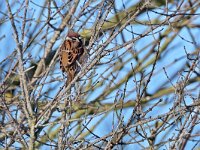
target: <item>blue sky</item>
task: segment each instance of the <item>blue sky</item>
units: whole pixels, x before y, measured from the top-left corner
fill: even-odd
[[[187,60],[184,56],[185,56],[185,52],[184,47],[186,47],[188,53],[193,52],[195,48],[193,44],[184,40],[180,38],[183,37],[190,41],[191,41],[187,27],[182,29],[179,33],[180,37],[178,36],[172,41],[167,49],[168,52],[164,53],[162,58],[156,65],[156,70],[157,74],[153,77],[149,85],[148,92],[153,94],[157,89],[159,84],[164,82],[168,80],[164,72],[165,71],[159,71],[177,59],[182,59],[173,66],[166,68],[167,72],[169,76],[173,75],[174,71],[182,67]],[[6,37],[0,40],[1,45],[0,50],[0,62],[13,52],[16,46],[13,37],[12,28],[9,21],[7,21],[0,26],[0,38],[4,36]],[[44,40],[40,40],[42,36],[46,36],[44,31],[36,40],[34,45],[30,47],[27,51],[26,57],[28,57],[28,53],[31,53],[33,60],[39,60],[43,56],[44,48],[42,45],[44,44]],[[95,134],[102,136],[110,132],[112,128],[112,122],[107,121],[113,119],[113,113],[109,113],[106,118],[100,126],[95,130]],[[134,44],[133,48],[137,51],[141,49],[150,43],[154,41],[154,36],[149,36],[143,38],[135,43]],[[32,13],[34,20],[36,22],[41,9],[41,8],[30,2],[30,8],[29,8]],[[161,106],[155,109],[151,115],[156,117],[158,111],[161,115],[162,114],[169,111],[171,104],[163,106]],[[131,68],[131,63],[136,64],[133,60],[128,63],[117,77],[117,81],[124,77]],[[128,29],[132,30],[137,33],[142,33],[146,28],[145,26],[133,25],[133,27]],[[107,86],[108,82],[92,94],[88,99],[88,101],[92,100],[102,91],[103,87]],[[131,115],[132,109],[124,109],[123,112],[125,118],[124,119],[126,122],[130,115]],[[55,72],[54,77],[62,78],[62,74],[58,67],[57,63]],[[67,28],[62,34],[59,40],[53,48],[55,50],[59,45],[61,41],[64,37],[67,31]],[[124,8],[121,2],[116,0],[116,6],[119,11]],[[126,40],[132,39],[132,34],[124,30]],[[22,24],[22,20],[18,19],[16,23],[18,31],[20,32],[20,27]],[[129,89],[133,89],[134,81],[129,80],[127,87]],[[126,9],[134,3],[127,0],[124,2]],[[134,92],[125,98],[125,101],[132,99],[132,101],[135,94]],[[149,49],[147,49],[140,53],[139,57],[143,58],[146,53],[148,53]],[[103,72],[109,66],[101,66],[96,70]],[[104,101],[107,102],[112,102],[116,92],[116,91],[109,95],[113,98]],[[5,3],[1,3],[1,12],[5,12],[6,8]],[[140,15],[139,19],[144,20],[148,20],[147,14],[145,14],[141,16]],[[199,31],[198,29],[192,29],[192,31],[196,37],[198,37]],[[47,96],[53,97],[60,88],[55,88],[55,91]],[[59,25],[60,21],[60,18],[56,18],[56,20],[51,22],[56,24],[54,25]],[[100,116],[92,120],[90,124],[91,126],[102,116]],[[19,5],[12,8],[13,13],[19,10]],[[126,51],[126,49],[121,49],[117,54],[119,55]],[[39,1],[33,1],[42,7],[43,2]],[[57,82],[51,85],[51,87],[57,86],[62,85]],[[126,60],[130,58],[130,55],[127,55],[121,59]],[[152,19],[157,16],[153,13],[149,12],[151,15],[151,19]],[[47,39],[51,37],[54,32],[47,34]],[[118,89],[121,93],[123,91],[124,85]],[[176,84],[178,77],[171,81]],[[147,72],[151,71],[151,68],[146,68],[145,71]],[[129,148],[139,148],[136,146],[130,145]],[[121,37],[119,35],[117,38],[120,44]],[[200,23],[199,17],[194,22]],[[196,41],[199,47],[200,42],[197,38]],[[114,46],[114,44],[111,44],[107,47],[109,48]],[[49,85],[48,85],[42,90],[46,91]],[[46,17],[45,16],[47,12],[45,12],[43,18],[45,21]],[[93,24],[88,24],[87,28],[91,27]],[[58,4],[62,5],[62,1],[58,1]],[[0,12],[0,19],[4,15]],[[159,36],[159,34],[155,34],[155,38]],[[163,86],[170,86],[170,83],[169,83]],[[161,46],[164,42],[166,41],[161,41]],[[166,26],[162,27],[165,31]],[[144,110],[149,108],[148,107],[144,107]],[[30,30],[33,30],[33,27],[30,27]],[[41,27],[43,23],[41,20]],[[35,33],[38,29],[35,29]],[[107,61],[104,58],[103,61]],[[148,143],[144,143],[145,146]],[[192,145],[188,145],[188,149],[189,147]],[[143,62],[148,61],[147,59]],[[7,65],[9,68],[10,64]],[[156,100],[151,103],[153,104]],[[107,40],[106,38],[102,40]],[[188,98],[189,102],[191,100]],[[51,78],[47,79],[50,80]],[[112,16],[112,14],[109,15]],[[103,75],[106,76],[106,74]]]

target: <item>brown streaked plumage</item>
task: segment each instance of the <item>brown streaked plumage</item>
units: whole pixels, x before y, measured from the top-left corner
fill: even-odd
[[[59,53],[60,59],[60,66],[63,72],[67,74],[67,78],[66,86],[73,80],[75,76],[80,70],[80,66],[78,66],[77,61],[78,61],[81,65],[83,62],[79,62],[79,61],[83,60],[80,58],[85,56],[83,56],[85,49],[80,36],[78,33],[71,31],[69,31],[67,35],[66,40],[65,40],[60,48],[60,55]]]

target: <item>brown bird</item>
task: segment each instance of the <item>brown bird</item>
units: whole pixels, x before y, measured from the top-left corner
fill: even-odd
[[[81,68],[79,67],[84,63],[83,59],[84,61],[83,57],[85,57],[85,48],[81,39],[81,37],[78,33],[71,31],[69,31],[67,35],[66,40],[65,40],[60,48],[60,54],[59,52],[60,62],[60,67],[63,72],[67,74],[67,78],[66,86],[74,79],[75,75],[79,72]]]

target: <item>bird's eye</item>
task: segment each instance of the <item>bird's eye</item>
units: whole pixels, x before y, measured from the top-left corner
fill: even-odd
[[[74,41],[76,41],[76,38],[74,37],[70,38]]]

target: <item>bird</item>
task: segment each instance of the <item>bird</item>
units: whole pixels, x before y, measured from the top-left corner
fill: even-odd
[[[66,87],[71,82],[79,71],[80,71],[81,67],[82,66],[86,59],[86,49],[82,41],[82,37],[76,32],[70,30],[67,35],[66,38],[62,44],[60,48],[59,55],[60,63],[60,67],[63,73],[68,75],[67,76]]]

